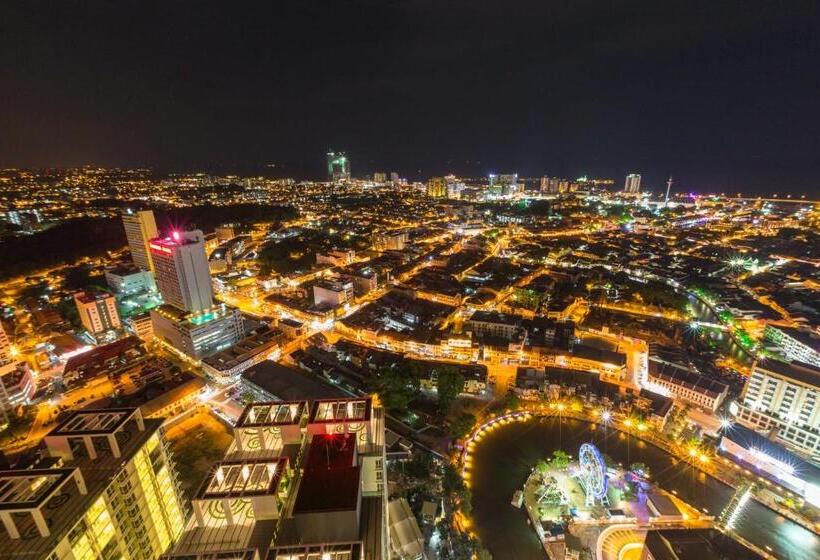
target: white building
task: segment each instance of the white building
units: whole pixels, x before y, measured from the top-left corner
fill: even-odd
[[[764,332],[765,339],[775,344],[787,360],[802,362],[820,368],[820,335],[816,334],[810,330],[786,327],[767,325]]]
[[[326,306],[334,309],[352,301],[354,297],[354,287],[352,282],[346,281],[322,280],[313,285],[314,303],[318,306]]]
[[[780,362],[775,359],[756,363],[745,386],[738,406],[737,419],[741,424],[762,432],[776,431],[776,440],[787,446],[820,459],[820,374],[820,369],[806,364]]]
[[[626,176],[624,191],[626,193],[637,194],[640,192],[641,178],[641,174],[630,174]]]
[[[128,209],[122,215],[122,219],[128,243],[134,264],[140,269],[148,271],[153,270],[150,251],[149,250],[149,241],[158,236],[158,231],[152,210],[136,211]]]
[[[152,239],[149,244],[157,285],[165,303],[190,312],[204,312],[213,306],[213,291],[207,257],[204,248],[204,237],[200,229],[187,232],[174,232],[170,237]]]
[[[154,291],[156,287],[152,273],[148,271],[135,267],[113,267],[105,270],[105,277],[107,285],[118,294],[123,295],[127,295],[138,294],[150,291]]]
[[[154,337],[194,359],[198,360],[224,350],[242,339],[244,335],[244,320],[240,310],[222,305],[211,307],[207,312],[198,314],[188,313],[170,305],[162,305],[150,311]]]
[[[659,387],[676,398],[695,406],[712,412],[716,411],[728,394],[728,385],[709,378],[681,365],[650,358],[649,362],[648,379],[651,390],[655,391]]]
[[[83,326],[90,334],[99,334],[113,329],[117,329],[121,327],[121,323],[116,305],[116,301],[113,295],[102,292],[94,293],[82,292],[74,293],[74,300]]]

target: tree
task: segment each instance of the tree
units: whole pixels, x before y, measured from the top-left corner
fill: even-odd
[[[439,405],[442,411],[447,411],[460,393],[464,391],[465,381],[464,376],[451,366],[440,369],[437,380],[437,389]]]
[[[642,476],[649,476],[650,472],[649,467],[645,463],[641,462],[636,462],[629,465],[629,471]]]
[[[464,488],[464,482],[458,470],[452,464],[446,464],[444,467],[442,481],[442,488],[446,496],[450,496]]]
[[[395,367],[387,367],[378,371],[375,376],[370,378],[368,385],[371,390],[377,392],[385,407],[392,412],[402,412],[406,411],[410,403],[419,391],[419,379],[409,370],[404,371]]]
[[[449,430],[452,436],[457,439],[460,439],[469,434],[475,425],[477,420],[474,414],[467,413],[462,413],[451,421]]]
[[[556,450],[552,452],[551,467],[557,470],[562,470],[567,468],[569,463],[569,455],[562,450]]]
[[[405,463],[404,468],[404,472],[408,477],[425,480],[429,478],[432,465],[431,457],[426,453],[418,453],[413,456],[411,460]]]

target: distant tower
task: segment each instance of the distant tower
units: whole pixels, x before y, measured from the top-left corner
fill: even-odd
[[[432,177],[428,182],[426,188],[427,195],[434,198],[443,198],[447,196],[447,183],[444,177]]]
[[[626,176],[624,191],[625,193],[636,194],[640,193],[641,175],[639,174],[630,174]]]
[[[333,181],[345,180],[350,179],[350,174],[349,161],[344,152],[327,152],[327,160],[328,178]]]
[[[667,186],[664,205],[668,205],[669,198],[670,192],[673,182],[673,179],[671,175],[667,182]]]
[[[133,262],[139,268],[146,271],[153,271],[153,265],[148,245],[150,240],[158,236],[158,232],[154,216],[152,210],[134,211],[129,208],[124,211],[122,215],[122,220]]]

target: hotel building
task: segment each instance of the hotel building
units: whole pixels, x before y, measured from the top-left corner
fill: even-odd
[[[166,303],[150,311],[155,338],[197,361],[231,346],[244,336],[244,321],[240,310],[223,305],[214,305],[210,273],[204,247],[204,238],[200,230],[187,232],[174,232],[170,237],[153,239],[149,243],[158,287]]]
[[[4,530],[0,532],[0,548],[3,559],[74,560],[93,558],[137,560],[156,560],[180,535],[186,513],[177,484],[175,470],[160,428],[162,419],[143,419],[138,409],[115,409],[77,411],[46,436],[43,440],[49,455],[32,468],[0,471],[0,516]]]
[[[761,432],[769,432],[774,434],[775,440],[816,460],[820,458],[820,382],[820,369],[809,365],[795,362],[791,364],[774,360],[767,360],[756,363],[738,402],[737,419],[741,424]]]

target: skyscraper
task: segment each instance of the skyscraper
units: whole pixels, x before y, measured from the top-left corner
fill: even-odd
[[[150,240],[158,236],[158,231],[152,210],[136,211],[127,208],[122,215],[122,219],[128,243],[134,264],[145,271],[154,270],[148,245]]]
[[[0,364],[2,364],[11,361],[13,358],[11,350],[11,343],[3,328],[2,324],[0,324]]]
[[[82,324],[87,331],[92,334],[98,334],[109,330],[121,328],[121,323],[116,305],[116,301],[113,295],[103,292],[97,293],[79,292],[74,295],[74,299]]]
[[[444,177],[434,177],[430,179],[429,178],[426,188],[427,195],[434,198],[443,198],[447,196],[447,185],[446,181]]]
[[[0,485],[4,490],[1,515],[4,531],[0,528],[0,557],[11,559],[40,559],[121,558],[127,560],[156,560],[175,541],[183,529],[186,512],[176,480],[175,470],[161,431],[162,419],[144,419],[136,407],[77,411],[43,438],[49,457],[28,469],[0,471]]]
[[[350,179],[350,174],[349,161],[344,152],[328,152],[327,157],[328,178],[334,181]]]
[[[151,310],[151,319],[156,339],[176,350],[198,360],[230,347],[244,336],[244,321],[240,311],[222,304],[214,305],[210,273],[204,247],[204,236],[200,230],[185,232],[175,232],[169,237],[150,240],[150,248],[155,270],[157,285],[165,303]]]
[[[640,193],[641,175],[639,174],[630,174],[626,176],[624,191],[625,193],[636,194]]]
[[[207,258],[204,247],[204,237],[201,229],[187,232],[174,232],[170,237],[152,239],[149,244],[158,288],[162,295],[165,303],[187,312],[203,312],[213,306],[213,292]]]

